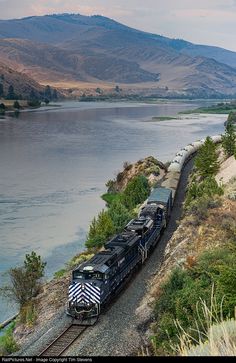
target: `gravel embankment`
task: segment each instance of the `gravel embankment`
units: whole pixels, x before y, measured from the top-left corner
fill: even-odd
[[[181,206],[184,198],[188,175],[192,167],[193,161],[191,160],[185,167],[183,171],[171,216],[168,226],[152,254],[141,269],[131,280],[126,288],[104,314],[100,315],[98,323],[94,326],[88,328],[79,339],[66,351],[64,355],[73,356],[114,356],[135,355],[142,344],[145,345],[144,333],[152,318],[151,311],[146,311],[141,314],[137,312],[141,302],[148,290],[149,283],[158,270],[162,261],[164,251],[168,241],[177,227],[176,221],[181,217],[182,210]],[[70,322],[64,311],[59,311],[55,319],[47,322],[42,330],[30,337],[23,349],[18,355],[30,356],[38,355],[52,340],[56,338],[59,334]]]

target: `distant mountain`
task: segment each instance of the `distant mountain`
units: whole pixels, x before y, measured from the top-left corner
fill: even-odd
[[[104,82],[110,84],[119,83],[134,88],[167,89],[171,91],[203,94],[236,94],[236,53],[220,48],[193,44],[183,40],[173,39],[132,29],[113,20],[100,16],[84,16],[77,14],[59,14],[0,21],[0,61],[29,76],[42,83],[67,82]]]

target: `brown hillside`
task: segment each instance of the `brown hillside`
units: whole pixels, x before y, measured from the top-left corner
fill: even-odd
[[[31,91],[33,91],[36,96],[40,97],[40,94],[43,94],[45,88],[25,74],[23,73],[18,72],[1,63],[0,64],[0,82],[3,86],[4,92],[4,96],[6,96],[7,95],[9,86],[12,85],[14,88],[14,92],[17,94],[19,98],[29,98],[30,96]]]

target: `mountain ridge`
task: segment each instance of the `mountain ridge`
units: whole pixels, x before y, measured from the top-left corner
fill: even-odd
[[[125,87],[164,88],[179,92],[185,92],[189,90],[203,91],[228,95],[236,93],[236,53],[222,48],[203,45],[197,45],[181,39],[173,39],[131,28],[112,19],[98,15],[88,16],[64,13],[41,16],[34,16],[21,19],[0,20],[0,61],[13,66],[18,71],[22,71],[40,83],[67,82],[105,83],[110,84],[119,83]]]

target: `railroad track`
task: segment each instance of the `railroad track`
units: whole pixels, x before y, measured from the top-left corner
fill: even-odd
[[[82,326],[74,324],[72,324],[64,330],[50,345],[39,354],[39,356],[59,356],[63,354],[71,345],[83,332],[87,327],[88,326]]]

